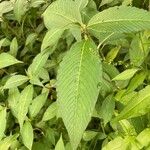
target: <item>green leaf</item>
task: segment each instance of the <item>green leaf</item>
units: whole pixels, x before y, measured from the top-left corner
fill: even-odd
[[[136,139],[139,143],[140,145],[140,149],[144,149],[143,148],[148,146],[150,143],[150,137],[149,139],[150,135],[150,129],[148,128],[144,129],[136,138]]]
[[[104,125],[105,125],[111,120],[113,113],[113,112],[115,108],[115,101],[112,95],[110,95],[106,97],[102,104],[100,111],[100,117],[102,117],[104,121]]]
[[[144,33],[143,35],[141,34],[137,34],[133,39],[130,46],[129,53],[131,63],[135,66],[140,66],[142,64],[149,53],[149,43],[148,45],[149,40]]]
[[[65,150],[64,144],[63,141],[62,136],[61,136],[55,147],[55,150]]]
[[[25,123],[24,123],[22,128],[21,131],[22,140],[24,145],[30,150],[32,149],[33,140],[34,136],[33,138],[34,135],[33,134],[33,129],[31,123],[29,121],[25,121]]]
[[[88,0],[75,0],[75,1],[77,4],[79,8],[79,10],[81,10],[85,8],[88,3]]]
[[[57,105],[55,101],[54,103],[53,103],[48,107],[43,116],[42,121],[47,121],[53,118],[57,115]]]
[[[105,10],[99,13],[92,17],[88,24],[88,28],[89,32],[97,36],[98,35],[105,33],[126,33],[139,31],[143,30],[150,29],[150,13],[144,10],[132,7],[122,6],[119,7],[117,6]]]
[[[16,37],[14,38],[13,39],[10,45],[10,49],[9,54],[10,54],[15,57],[17,56],[18,48],[18,43]]]
[[[119,46],[117,47],[116,47],[112,49],[107,53],[106,60],[108,63],[112,62],[116,57],[121,47]]]
[[[126,80],[131,78],[135,75],[134,74],[139,70],[135,68],[131,69],[128,69],[124,71],[118,75],[114,78],[111,80]]]
[[[123,119],[131,118],[143,115],[147,113],[148,111],[149,113],[150,108],[149,104],[150,94],[150,86],[146,86],[146,87],[137,93],[131,100],[132,101],[129,101],[125,107],[121,112],[113,121],[117,121]]]
[[[20,134],[14,134],[16,135],[11,135],[7,137],[0,141],[0,150],[9,150],[9,148],[17,138],[19,135]]]
[[[1,110],[0,108],[0,142],[1,140],[4,136],[4,134],[6,127],[6,108],[2,108]]]
[[[126,90],[127,93],[134,91],[139,85],[143,84],[143,82],[147,75],[147,72],[143,71],[139,73],[134,76],[131,80],[127,88],[127,92]]]
[[[89,141],[93,139],[98,133],[99,132],[92,131],[88,130],[90,131],[85,131],[83,135],[83,140],[85,141]]]
[[[18,113],[17,117],[19,122],[20,128],[22,128],[24,120],[25,120],[27,112],[28,112],[29,107],[32,100],[33,94],[33,89],[32,85],[29,85],[26,87],[25,88],[21,93],[18,104]]]
[[[119,137],[117,137],[113,140],[111,141],[106,145],[101,149],[103,150],[126,150],[128,146],[124,141],[124,139],[123,138],[118,136]]]
[[[11,11],[12,9],[13,11],[13,6],[11,2],[9,1],[2,1],[0,4],[0,16],[1,16],[5,13],[7,13]]]
[[[47,99],[48,93],[49,92],[44,92],[46,93],[41,94],[34,99],[33,100],[29,108],[29,113],[31,118],[37,117],[36,116],[44,105]]]
[[[18,110],[18,105],[20,94],[19,90],[17,89],[19,88],[12,88],[10,89],[9,90],[8,97],[7,102],[8,100],[8,105],[11,110],[12,114],[17,118]]]
[[[84,41],[74,44],[70,50],[66,55],[60,65],[59,72],[58,70],[57,87],[57,94],[58,98],[57,100],[58,104],[58,108],[59,114],[62,118],[69,134],[71,142],[73,149],[76,149],[82,137],[83,133],[87,126],[91,118],[94,108],[99,92],[99,85],[100,81],[102,78],[102,70],[100,61],[98,56],[96,52],[96,48],[95,44],[91,41],[87,40],[88,41]]]
[[[33,60],[32,64],[30,65],[27,72],[28,72],[29,76],[36,76],[37,77],[40,73],[41,68],[44,67],[45,64],[48,58],[50,53],[48,52],[43,52],[45,51],[42,52],[37,55],[36,56]]]
[[[0,56],[0,69],[13,65],[18,63],[22,63],[23,62],[19,61],[15,58],[9,54],[7,53],[1,53]]]
[[[71,25],[77,23],[78,23],[82,24],[82,20],[81,17],[80,12],[77,5],[74,1],[70,0],[72,1],[64,0],[58,0],[54,2],[46,9],[46,10],[43,15],[44,19],[44,22],[46,26],[48,29],[55,28],[68,28],[70,24]]]
[[[114,1],[115,0],[102,0],[100,4],[100,7],[106,4],[108,4]]]
[[[46,34],[44,38],[42,43],[41,50],[42,51],[48,47],[51,47],[55,45],[58,41],[62,34],[64,30],[65,29],[50,29]],[[53,50],[52,47],[51,50]]]
[[[31,7],[38,7],[42,4],[45,3],[45,0],[31,0]]]
[[[25,44],[26,46],[30,44],[33,44],[37,37],[37,34],[36,33],[32,33],[27,36]]]
[[[28,4],[28,0],[16,0],[15,4],[14,5],[14,13],[16,20],[20,23],[22,18],[25,13],[26,13]]]
[[[26,76],[22,75],[15,75],[11,77],[10,77],[5,84],[3,88],[4,89],[8,89],[16,87],[21,85],[29,80],[30,79]]]

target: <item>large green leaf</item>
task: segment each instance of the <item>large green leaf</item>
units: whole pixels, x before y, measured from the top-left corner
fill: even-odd
[[[150,103],[150,86],[146,86],[146,87],[137,93],[131,100],[132,101],[129,101],[125,107],[121,112],[114,120],[114,121],[118,121],[118,120],[130,118],[140,116],[145,114],[149,112],[150,110],[149,101]]]
[[[21,93],[18,104],[18,113],[17,117],[20,125],[20,128],[22,128],[23,124],[24,121],[29,108],[30,104],[32,100],[33,94],[33,89],[32,85],[29,85],[26,87],[25,88]]]
[[[117,6],[105,10],[97,14],[92,18],[91,19],[88,24],[88,28],[89,32],[95,35],[95,36],[99,36],[102,32],[102,34],[107,33],[105,34],[112,33],[126,33],[139,31],[147,29],[150,29],[150,13],[144,10],[132,7],[122,6],[119,7]]]
[[[91,118],[94,108],[99,92],[99,84],[102,77],[102,73],[101,64],[98,56],[96,52],[96,47],[95,45],[92,41],[88,40],[84,41],[74,44],[68,53],[67,53],[62,62],[59,69],[58,74],[57,90],[58,94],[58,112],[60,116],[61,116],[68,131],[71,140],[72,146],[75,150],[78,145],[82,137],[83,133],[87,126]]]
[[[0,69],[2,69],[2,68],[10,66],[14,64],[21,63],[21,61],[19,61],[15,58],[9,54],[7,53],[1,53],[0,56]]]
[[[66,28],[70,25],[75,23],[79,23],[82,24],[82,22],[80,12],[78,6],[74,1],[70,0],[71,1],[65,0],[58,0],[54,2],[46,9],[46,10],[43,15],[44,19],[44,22],[46,26],[48,29],[55,28],[62,28],[62,27]]]

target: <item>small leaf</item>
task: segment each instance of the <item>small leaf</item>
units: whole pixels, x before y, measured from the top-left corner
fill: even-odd
[[[113,121],[118,121],[124,119],[131,118],[143,115],[147,113],[148,111],[149,113],[150,108],[149,104],[150,96],[150,86],[146,86],[146,87],[137,93],[131,100],[132,101],[129,101],[125,107],[121,112]]]
[[[23,15],[25,14],[27,10],[28,2],[27,0],[16,0],[16,2],[14,4],[14,14],[16,19],[20,24]]]
[[[9,150],[9,148],[17,138],[19,135],[20,134],[14,134],[16,135],[11,135],[7,137],[0,141],[0,150]]]
[[[115,101],[112,95],[108,95],[110,96],[107,96],[103,102],[101,107],[100,111],[99,115],[100,113],[100,117],[102,117],[104,121],[104,125],[105,125],[111,120],[113,113],[113,112],[115,108]]]
[[[125,140],[121,137],[119,136],[117,137],[111,141],[102,148],[102,150],[126,150],[128,146],[128,144],[123,141]]]
[[[53,118],[57,115],[57,105],[55,101],[54,103],[53,103],[48,107],[43,116],[42,121],[47,121]]]
[[[136,138],[136,139],[140,144],[140,149],[144,149],[144,147],[147,147],[150,143],[150,137],[149,139],[150,135],[150,128],[147,128],[143,130]]]
[[[2,108],[1,110],[0,108],[0,142],[1,140],[4,136],[4,134],[6,126],[6,108]]]
[[[41,51],[45,50],[47,47],[51,47],[57,43],[62,34],[64,30],[65,29],[59,28],[61,29],[50,29],[46,34],[43,40],[41,48]]]
[[[9,90],[8,97],[7,101],[8,101],[9,108],[10,108],[13,115],[17,118],[18,110],[18,105],[20,94],[19,90],[17,89],[19,88],[12,88],[10,89]]]
[[[0,69],[13,65],[18,63],[22,63],[23,62],[19,61],[9,54],[7,53],[1,53],[0,56]]]
[[[29,121],[25,121],[25,123],[24,123],[22,128],[21,131],[22,140],[24,145],[30,150],[32,149],[33,139],[34,138],[33,135],[33,129],[31,123]]]
[[[0,4],[0,15],[1,17],[4,13],[11,12],[9,11],[13,10],[13,6],[11,2],[9,1],[2,1]]]
[[[41,4],[46,3],[45,0],[31,0],[31,7],[35,7],[35,8],[40,6]]]
[[[35,39],[36,41],[37,35],[36,33],[32,33],[27,36],[25,44],[26,46],[30,44],[34,43]]]
[[[61,136],[55,147],[55,150],[65,150],[64,144],[63,141],[62,136]]]
[[[110,50],[107,55],[106,57],[106,61],[109,63],[113,61],[116,57],[121,47],[119,46],[120,47],[116,47]]]
[[[29,80],[30,79],[26,76],[22,75],[15,75],[11,77],[10,77],[5,84],[3,88],[4,89],[8,89],[16,87],[21,85]]]
[[[27,73],[28,71],[29,76],[36,76],[36,78],[39,74],[42,67],[44,67],[45,64],[48,58],[50,53],[48,52],[44,52],[44,51],[40,53],[34,58],[32,63],[29,67]]]
[[[31,118],[37,117],[36,116],[44,105],[47,99],[48,93],[49,92],[44,92],[46,93],[41,94],[34,99],[33,100],[29,108],[29,113]]]
[[[33,89],[32,85],[29,85],[26,87],[25,88],[21,93],[18,104],[18,113],[17,117],[19,122],[20,128],[22,128],[23,124],[24,121],[29,108],[30,104],[32,100],[33,94]]]
[[[73,24],[78,23],[82,24],[82,21],[80,12],[77,5],[74,1],[70,0],[72,1],[64,0],[58,0],[54,2],[46,9],[46,10],[43,15],[44,19],[44,22],[46,26],[48,29],[55,28],[69,28],[69,26]]]
[[[18,48],[18,43],[16,38],[13,38],[13,39],[10,45],[10,49],[9,54],[10,54],[15,57],[17,56]]]
[[[147,74],[145,71],[143,71],[139,73],[134,76],[131,80],[127,88],[126,92],[128,93],[135,90],[139,85],[143,84],[144,79],[146,78]]]
[[[118,75],[116,77],[112,79],[113,81],[116,80],[126,80],[132,78],[134,75],[138,70],[139,69],[128,69],[124,71]]]

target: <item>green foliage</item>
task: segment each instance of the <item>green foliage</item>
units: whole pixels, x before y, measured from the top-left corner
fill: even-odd
[[[139,0],[2,0],[0,2],[0,150],[101,150],[150,150],[150,109],[149,105],[150,99],[150,57],[149,53],[150,49],[150,2],[147,0],[143,1]]]

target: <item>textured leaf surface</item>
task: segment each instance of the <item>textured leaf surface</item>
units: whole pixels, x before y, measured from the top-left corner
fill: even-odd
[[[22,75],[15,75],[11,77],[10,77],[7,81],[3,88],[3,89],[7,89],[16,87],[20,85],[21,85],[29,80],[30,79],[26,76]]]
[[[21,61],[19,61],[15,58],[9,54],[7,53],[1,53],[0,56],[0,69],[2,69],[2,68],[10,66],[14,64],[21,63]]]
[[[64,58],[60,66],[58,74],[57,90],[58,94],[58,106],[59,112],[58,112],[61,116],[68,131],[71,141],[73,148],[75,149],[78,145],[82,137],[82,135],[87,126],[89,122],[99,93],[99,89],[98,87],[101,79],[102,73],[101,68],[101,64],[96,52],[96,48],[92,41],[87,40],[89,41],[83,41],[75,44]]]
[[[146,114],[148,111],[149,113],[150,108],[149,104],[150,100],[150,86],[146,86],[143,90],[139,91],[131,100],[131,101],[128,102],[126,106],[121,112],[114,120],[114,121],[118,121],[118,120],[130,118],[140,116]]]
[[[76,3],[75,2],[70,0],[71,1],[65,0],[57,0],[57,1],[52,3],[46,10],[43,15],[44,17],[44,22],[47,28],[49,29],[53,28],[57,28],[68,27],[68,25],[70,25],[74,23],[82,23],[81,18],[80,12],[78,7]]]
[[[2,108],[1,110],[0,108],[0,140],[3,138],[5,129],[6,127],[6,108]]]
[[[95,34],[108,33],[113,33],[111,32],[118,33],[123,33],[134,32],[147,29],[150,29],[150,13],[144,10],[143,10],[136,8],[124,6],[119,6],[121,7],[113,7],[98,13],[89,21],[88,25],[88,29],[91,33]]]
[[[18,104],[18,113],[17,117],[18,115],[18,119],[20,126],[20,128],[22,128],[24,120],[25,120],[26,115],[28,111],[29,106],[32,100],[33,94],[33,89],[32,85],[29,85],[26,87],[25,88],[21,93]]]
[[[32,126],[30,122],[26,121],[23,126],[21,130],[21,134],[24,145],[30,150],[31,150],[33,142],[33,130]]]

